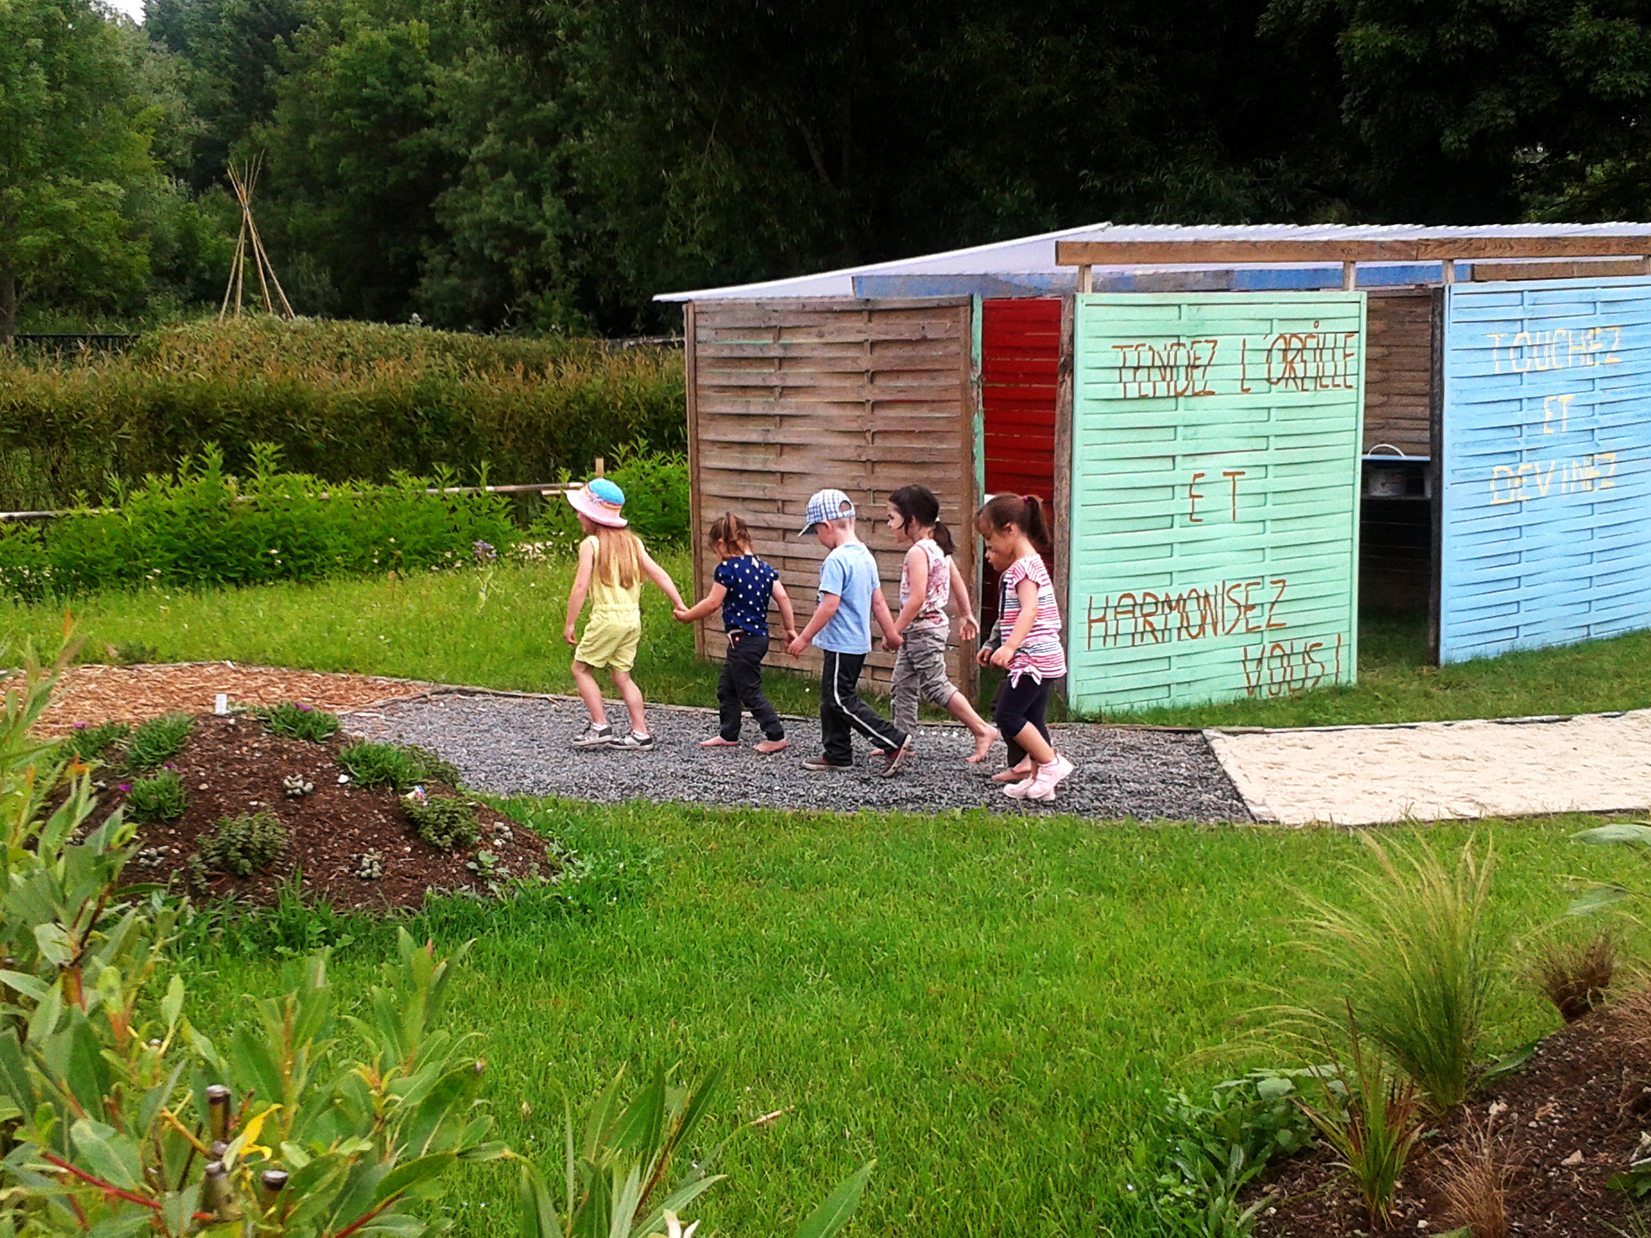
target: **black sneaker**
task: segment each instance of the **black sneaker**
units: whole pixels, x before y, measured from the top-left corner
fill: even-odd
[[[801,768],[807,771],[817,772],[852,769],[852,763],[838,763],[828,760],[824,755],[816,757],[811,757],[801,761]]]
[[[904,742],[899,748],[885,754],[885,766],[881,773],[881,777],[888,778],[896,774],[913,753],[915,741],[913,736],[908,736]]]
[[[614,738],[611,726],[588,724],[586,728],[571,740],[571,744],[576,749],[585,749],[604,748],[612,745]]]
[[[612,738],[609,745],[613,747],[630,750],[650,750],[654,748],[656,742],[653,734],[642,734],[632,731],[623,736]]]

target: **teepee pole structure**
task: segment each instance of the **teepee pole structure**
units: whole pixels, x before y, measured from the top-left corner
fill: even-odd
[[[223,303],[220,310],[220,320],[228,316],[230,302],[233,297],[235,316],[241,315],[247,255],[251,254],[265,311],[291,320],[295,314],[281,286],[266,252],[252,213],[252,199],[263,161],[261,154],[239,167],[230,163],[228,175],[241,208],[242,221]],[[272,285],[275,296],[271,296]]]

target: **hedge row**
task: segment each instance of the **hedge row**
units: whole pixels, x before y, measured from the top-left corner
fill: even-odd
[[[571,505],[553,495],[526,531],[513,519],[511,502],[495,494],[430,494],[451,483],[450,473],[428,479],[399,473],[390,484],[330,483],[310,475],[282,471],[277,447],[255,443],[251,468],[243,480],[228,472],[216,447],[185,461],[173,475],[152,476],[131,492],[117,487],[117,507],[104,511],[80,510],[48,523],[0,525],[0,595],[27,601],[62,599],[99,590],[233,586],[487,564],[523,545],[536,557],[570,555],[582,534]],[[622,455],[608,475],[625,489],[631,526],[651,546],[681,544],[689,537],[687,463],[680,453],[633,452]]]
[[[659,348],[610,352],[595,340],[491,338],[361,323],[254,318],[225,323],[198,323],[154,333],[128,353],[81,361],[32,361],[0,352],[0,509],[66,506],[77,493],[99,503],[112,496],[111,478],[132,485],[217,442],[229,470],[249,469],[253,442],[275,443],[291,468],[332,481],[388,481],[397,470],[428,474],[444,463],[468,480],[486,463],[495,482],[536,482],[585,473],[596,456],[612,457],[627,443],[676,452],[684,447],[684,380],[680,354]]]

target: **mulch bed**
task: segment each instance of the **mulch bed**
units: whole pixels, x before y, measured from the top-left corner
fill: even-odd
[[[305,898],[324,898],[340,909],[382,910],[420,907],[428,891],[487,893],[487,880],[465,868],[479,847],[496,855],[510,876],[526,876],[536,867],[546,876],[557,868],[539,835],[483,804],[476,807],[481,836],[476,847],[444,852],[422,841],[412,830],[395,790],[340,784],[335,753],[349,741],[341,735],[320,743],[271,736],[254,717],[199,716],[187,743],[171,763],[189,796],[186,812],[174,821],[139,824],[140,855],[126,871],[141,882],[186,881],[188,859],[196,850],[199,838],[223,818],[269,810],[289,832],[289,848],[270,867],[249,877],[213,874],[205,895],[263,905],[273,904],[281,887],[298,875]],[[367,881],[351,874],[357,856],[375,850],[382,854],[382,877]],[[125,799],[118,789],[122,778],[106,772],[96,822]],[[298,799],[286,798],[282,778],[297,773],[314,784],[314,791]],[[425,787],[428,794],[451,794],[453,788],[432,784]]]
[[[1651,1046],[1631,1033],[1621,1008],[1608,1007],[1568,1025],[1543,1041],[1525,1066],[1447,1116],[1413,1155],[1399,1190],[1389,1233],[1443,1233],[1462,1223],[1447,1216],[1440,1191],[1449,1167],[1449,1153],[1486,1124],[1512,1164],[1504,1199],[1510,1234],[1547,1238],[1596,1238],[1631,1229],[1629,1199],[1606,1184],[1633,1159],[1641,1130],[1651,1128]],[[1262,1213],[1255,1233],[1273,1238],[1338,1238],[1371,1233],[1362,1202],[1325,1155],[1316,1153],[1287,1163],[1264,1190],[1281,1198]]]
[[[432,684],[394,678],[244,666],[229,662],[198,662],[177,664],[143,664],[127,666],[92,664],[67,667],[54,689],[51,702],[35,730],[45,736],[59,736],[69,731],[76,722],[99,723],[109,721],[138,722],[173,712],[204,713],[213,710],[216,693],[225,693],[233,704],[264,705],[299,701],[333,712],[344,712],[386,700],[420,695],[431,689]]]

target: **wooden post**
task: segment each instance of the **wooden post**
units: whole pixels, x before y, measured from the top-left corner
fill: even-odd
[[[1073,496],[1071,487],[1074,399],[1075,328],[1075,297],[1061,297],[1054,442],[1054,492],[1051,505],[1053,546],[1055,562],[1052,581],[1061,615],[1068,662],[1068,674],[1060,689],[1063,707],[1070,696],[1072,655],[1074,651],[1072,604],[1070,587],[1074,549],[1072,535],[1075,523],[1072,517]]]
[[[689,508],[692,584],[692,591],[696,598],[708,591],[702,523],[701,465],[696,392],[696,304],[690,301],[685,303],[683,313],[687,452],[689,464]],[[706,655],[705,623],[697,623],[693,625],[695,656],[703,659]]]
[[[595,458],[594,465],[594,476],[600,478],[604,476],[605,462],[604,458],[599,456]]]
[[[1092,269],[1090,265],[1084,264],[1078,267],[1077,291],[1081,294],[1089,294],[1092,290]]]
[[[1442,538],[1443,496],[1445,472],[1443,419],[1445,414],[1443,380],[1445,320],[1444,304],[1446,293],[1442,287],[1432,291],[1431,324],[1431,357],[1429,399],[1430,460],[1428,466],[1432,492],[1429,504],[1430,519],[1429,592],[1427,654],[1430,664],[1436,666],[1440,663],[1442,612]]]
[[[1441,262],[1441,284],[1448,285],[1455,283],[1455,258],[1443,258]]]
[[[1345,260],[1342,264],[1342,289],[1348,291],[1354,290],[1356,286],[1356,262]]]
[[[978,589],[979,538],[973,529],[974,516],[982,501],[981,492],[983,421],[982,364],[984,306],[982,298],[975,296],[961,308],[965,319],[963,337],[969,343],[963,354],[964,384],[963,418],[960,427],[961,459],[967,508],[950,527],[957,530],[957,549],[963,560],[958,566],[962,580],[971,583],[971,595]],[[970,702],[976,702],[979,683],[978,664],[959,642],[959,688]]]

